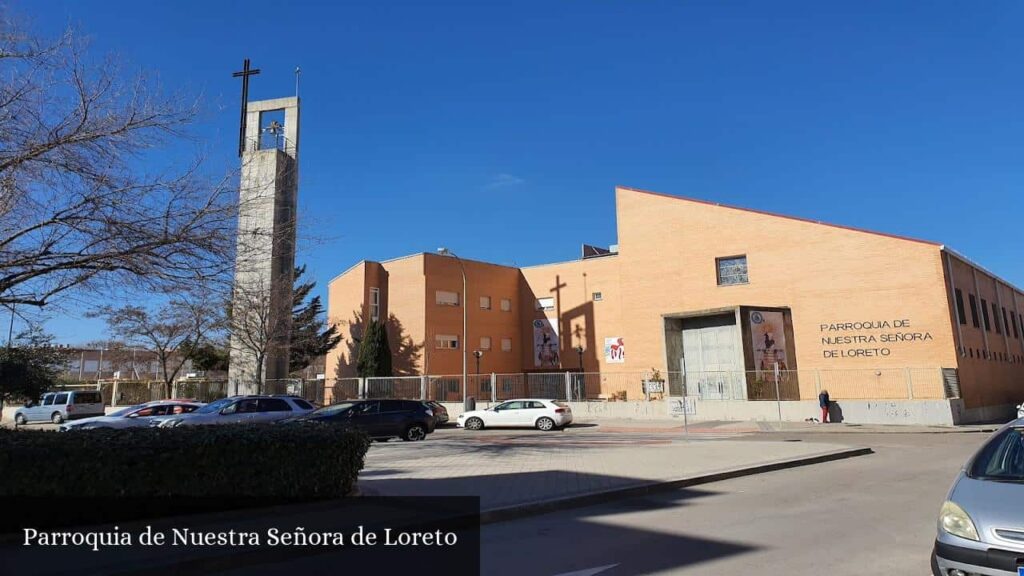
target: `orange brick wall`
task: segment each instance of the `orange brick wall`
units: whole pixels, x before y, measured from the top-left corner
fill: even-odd
[[[965,324],[959,324],[960,352],[958,361],[962,397],[967,408],[1005,404],[1016,404],[1024,401],[1024,335],[1019,324],[1020,314],[1024,313],[1024,297],[1016,290],[951,253],[947,268],[952,268],[952,288],[961,289],[964,305]],[[1008,331],[1003,329],[1002,308],[1006,308],[1008,318],[1011,313],[1018,314],[1017,338],[1014,333],[1012,320]],[[978,311],[979,328],[974,328],[970,305],[970,295],[975,295]],[[986,300],[991,329],[986,332],[980,299]],[[997,333],[991,307],[993,302],[997,303],[1001,333]],[[956,315],[951,311],[951,322],[960,323]]]

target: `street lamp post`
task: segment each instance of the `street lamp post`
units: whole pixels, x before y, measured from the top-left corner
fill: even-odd
[[[479,376],[480,374],[480,367],[481,359],[484,354],[482,350],[474,350],[473,354],[476,360],[476,375]]]
[[[461,348],[462,354],[462,372],[463,398],[464,410],[468,410],[468,398],[467,349],[468,329],[467,331],[468,319],[468,305],[467,278],[464,266],[462,260],[453,252],[447,248],[442,247],[437,249],[437,253],[443,256],[450,256],[456,259],[459,264],[462,275],[463,283],[462,304],[463,312],[463,328]]]
[[[13,327],[15,318],[15,314],[16,304],[12,302],[11,309],[11,313],[7,343],[8,350],[12,349],[12,345]]]

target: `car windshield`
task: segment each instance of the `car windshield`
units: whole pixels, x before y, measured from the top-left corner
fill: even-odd
[[[201,414],[205,414],[216,413],[232,403],[234,400],[230,398],[225,398],[213,402],[202,407],[196,410],[194,413]]]
[[[973,461],[968,475],[973,479],[1005,482],[1024,483],[1024,428],[1007,428],[986,444]]]
[[[143,407],[143,404],[131,406],[111,413],[107,416],[116,417],[123,417],[134,411]]]
[[[344,402],[336,404],[330,405],[316,410],[308,414],[308,417],[313,418],[317,417],[330,416],[343,412],[353,407],[356,404],[353,402]]]

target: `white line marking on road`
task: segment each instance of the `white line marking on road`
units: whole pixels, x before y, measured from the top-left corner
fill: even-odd
[[[593,568],[570,572],[566,572],[554,576],[593,576],[602,572],[606,571],[619,565],[617,562],[616,564],[612,564]]]

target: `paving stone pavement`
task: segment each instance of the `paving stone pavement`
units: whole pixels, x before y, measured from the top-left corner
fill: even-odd
[[[410,443],[395,441],[374,444],[367,455],[366,466],[359,479],[360,492],[370,495],[479,495],[483,511],[577,496],[652,483],[677,480],[782,461],[823,455],[851,448],[841,444],[795,441],[757,442],[723,439],[705,439],[660,433],[606,433],[595,429],[546,433],[531,431],[483,434],[459,430],[442,430],[422,442]]]

